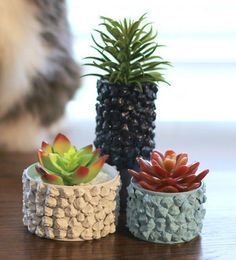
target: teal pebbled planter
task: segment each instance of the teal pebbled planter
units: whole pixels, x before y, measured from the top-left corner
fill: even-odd
[[[200,187],[192,191],[177,193],[166,193],[149,191],[142,188],[132,180],[128,188],[127,215],[127,225],[131,233],[137,238],[148,241],[158,243],[165,243],[170,244],[186,242],[191,240],[200,234],[202,227],[202,221],[205,215],[205,209],[203,208],[203,204],[206,200],[204,183],[202,183]]]

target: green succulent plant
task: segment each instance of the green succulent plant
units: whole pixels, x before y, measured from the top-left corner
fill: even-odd
[[[71,145],[70,140],[66,136],[62,134],[58,134],[54,140],[53,145],[51,145],[45,142],[42,142],[41,149],[38,150],[38,156],[39,162],[36,166],[36,170],[40,175],[43,182],[59,185],[78,185],[82,183],[87,183],[94,179],[97,175],[103,166],[108,157],[108,155],[100,156],[100,149],[93,151],[93,146],[89,145],[78,150],[77,148]]]
[[[161,45],[157,45],[156,40],[157,33],[153,32],[153,28],[150,23],[143,22],[147,16],[143,15],[138,20],[134,21],[129,19],[125,19],[122,21],[117,21],[107,17],[100,17],[104,21],[99,25],[103,27],[103,30],[95,30],[98,34],[100,41],[98,42],[92,34],[92,39],[94,44],[93,48],[98,52],[99,56],[92,56],[84,58],[90,60],[90,63],[83,64],[95,67],[103,71],[103,73],[91,73],[84,76],[90,75],[97,76],[104,80],[106,80],[111,83],[115,83],[129,85],[137,85],[141,89],[143,83],[154,83],[162,81],[169,84],[164,78],[161,70],[165,68],[165,65],[170,65],[169,61],[164,61],[161,57],[156,55],[155,53]]]

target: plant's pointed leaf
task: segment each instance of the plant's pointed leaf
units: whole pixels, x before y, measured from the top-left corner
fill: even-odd
[[[84,154],[80,156],[79,157],[79,158],[77,162],[77,164],[81,166],[85,166],[89,165],[90,161],[93,159],[94,155],[93,153],[86,153],[88,154]]]
[[[52,151],[52,146],[46,142],[44,140],[41,145],[41,149],[45,152],[47,153],[51,153]]]
[[[188,174],[189,170],[189,167],[185,165],[182,165],[178,166],[172,174],[171,176],[175,178],[178,177],[185,176],[187,172]]]
[[[38,165],[35,166],[37,172],[41,175],[41,179],[45,182],[50,184],[59,185],[64,185],[63,179],[59,176],[55,175],[51,173],[49,173],[44,169]]]
[[[93,147],[93,145],[91,144],[89,145],[88,145],[78,150],[77,156],[79,157],[89,153],[92,153]]]
[[[143,181],[140,181],[138,182],[141,187],[148,190],[152,191],[156,191],[157,187],[155,185],[151,185],[146,182],[142,180]]]
[[[192,184],[187,188],[187,191],[190,191],[196,189],[200,186],[200,183],[197,182]]]
[[[89,166],[89,174],[83,179],[83,183],[87,183],[94,179],[100,171],[102,168],[104,164],[108,158],[108,155],[105,155],[101,157]]]
[[[101,150],[102,149],[98,148],[93,152],[93,156],[90,162],[90,164],[94,163],[97,159],[98,160],[101,154]]]
[[[141,180],[141,177],[138,175],[140,174],[135,171],[131,169],[128,169],[128,172],[137,182]]]
[[[179,192],[178,188],[171,185],[169,186],[165,186],[162,188],[160,188],[156,191],[161,192],[174,193]]]
[[[58,168],[54,166],[54,165],[51,161],[49,157],[49,154],[45,152],[40,149],[39,151],[38,149],[38,158],[39,162],[42,166],[50,171],[55,172],[55,173],[58,172]]]
[[[163,168],[158,165],[153,165],[152,170],[153,176],[160,178],[160,179],[165,178],[168,176],[168,171],[167,173],[166,169]]]
[[[199,167],[200,163],[198,162],[197,162],[193,164],[189,167],[189,174],[195,174],[197,171]]]
[[[165,158],[164,162],[164,166],[167,171],[170,172],[173,170],[176,164],[176,162],[175,158]]]
[[[176,167],[180,166],[181,165],[186,165],[188,161],[188,155],[186,153],[182,153],[178,155],[177,154],[176,161]]]
[[[207,170],[205,170],[199,174],[197,176],[195,180],[193,181],[196,182],[201,182],[204,177],[205,179],[205,177],[209,172],[208,168]]]
[[[68,151],[71,147],[71,144],[69,139],[64,135],[60,133],[55,137],[53,144],[53,151],[62,155]]]
[[[61,174],[65,173],[65,171],[62,166],[62,162],[60,161],[61,159],[59,155],[54,153],[50,153],[48,156],[49,159],[51,164],[50,165],[44,166],[48,169],[56,173],[60,173]],[[55,171],[51,169],[51,165],[55,168],[53,169],[57,169]]]
[[[83,166],[79,166],[76,170],[67,177],[70,184],[74,185],[78,185],[81,184],[86,177],[87,175],[88,177],[89,171],[88,167]]]

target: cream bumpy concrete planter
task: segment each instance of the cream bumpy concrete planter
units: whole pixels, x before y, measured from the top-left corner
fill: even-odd
[[[136,237],[140,239],[152,242],[173,244],[176,243],[186,242],[191,240],[200,234],[202,227],[202,221],[205,215],[205,209],[203,208],[203,204],[206,200],[205,191],[205,185],[202,183],[200,187],[192,191],[177,193],[168,193],[148,191],[142,188],[132,180],[128,190],[127,215],[127,225],[131,233]]]
[[[92,185],[68,186],[53,185],[42,182],[40,179],[34,179],[30,177],[29,173],[36,170],[33,164],[24,171],[22,179],[23,183],[23,222],[30,232],[35,234],[40,237],[59,240],[79,241],[97,239],[104,237],[111,233],[115,233],[119,209],[119,200],[120,178],[118,173],[115,168],[105,164],[102,171],[109,174],[110,180],[103,183]]]

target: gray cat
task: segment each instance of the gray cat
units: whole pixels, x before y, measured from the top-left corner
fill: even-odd
[[[79,76],[78,67],[73,59],[71,51],[72,44],[70,32],[66,15],[65,0],[0,0],[0,150],[18,150],[25,151],[35,149],[39,142],[48,132],[53,127],[57,126],[57,122],[62,118],[67,101],[71,99],[79,84]]]

